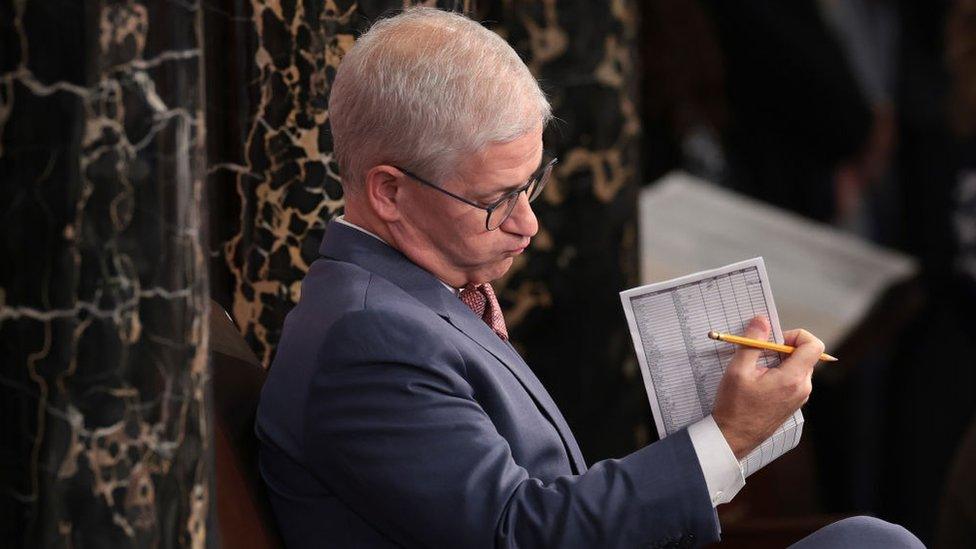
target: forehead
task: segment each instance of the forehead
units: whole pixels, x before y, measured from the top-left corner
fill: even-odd
[[[542,156],[542,128],[529,132],[511,142],[491,144],[479,153],[469,157],[462,163],[459,171],[463,179],[481,190],[489,190],[524,183],[539,166]]]

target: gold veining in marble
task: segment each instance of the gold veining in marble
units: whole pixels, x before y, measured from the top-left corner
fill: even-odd
[[[302,3],[285,0],[251,0],[252,20],[258,42],[253,58],[258,78],[253,84],[258,97],[243,145],[245,164],[237,165],[224,163],[211,166],[210,173],[225,170],[235,174],[237,199],[242,205],[236,233],[220,245],[219,254],[232,281],[230,313],[263,364],[270,365],[281,329],[280,320],[300,297],[300,282],[315,256],[302,249],[302,242],[320,237],[326,223],[341,212],[343,204],[336,163],[327,138],[329,80],[363,24],[355,2],[344,9],[334,0],[327,0],[317,18],[306,12]],[[278,52],[279,57],[289,56],[285,67],[270,49],[268,24],[285,29],[291,42]],[[269,112],[287,111],[281,124],[270,124]],[[272,269],[273,257],[287,257],[287,266]],[[306,193],[308,199],[298,205],[290,199],[297,193]],[[296,39],[301,34],[308,37],[308,44],[302,47]],[[467,10],[471,2],[466,0],[456,7]],[[322,179],[311,179],[312,174],[322,174]],[[418,2],[403,1],[404,7]]]

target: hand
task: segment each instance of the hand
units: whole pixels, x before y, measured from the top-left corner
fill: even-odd
[[[712,415],[737,459],[741,460],[773,433],[792,414],[809,399],[812,388],[812,371],[824,349],[824,343],[805,330],[792,330],[783,334],[786,344],[796,347],[795,351],[784,360],[778,368],[767,368],[756,363],[760,355],[760,350],[742,347],[737,350],[720,383]],[[762,317],[755,317],[750,321],[744,336],[765,341],[770,330],[768,321]]]

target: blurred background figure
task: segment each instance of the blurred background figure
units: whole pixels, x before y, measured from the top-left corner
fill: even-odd
[[[906,330],[906,335],[892,362],[890,424],[886,437],[884,485],[879,512],[901,519],[930,540],[938,512],[939,497],[953,455],[976,410],[976,373],[970,360],[949,349],[945,342],[967,341],[976,315],[972,273],[965,266],[972,253],[973,200],[965,191],[974,167],[974,79],[976,75],[976,30],[973,2],[966,0],[947,2],[902,2],[902,36],[898,118],[900,138],[896,158],[903,213],[896,241],[899,247],[920,258],[926,305]]]

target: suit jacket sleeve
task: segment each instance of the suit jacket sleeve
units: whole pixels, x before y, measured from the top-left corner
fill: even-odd
[[[458,547],[634,547],[680,542],[704,543],[718,538],[717,521],[693,447],[684,430],[618,460],[601,461],[580,476],[567,475],[547,484],[533,478],[514,461],[507,441],[497,432],[465,376],[467,364],[441,331],[395,312],[367,310],[347,314],[333,325],[321,346],[305,412],[304,444],[310,470],[351,508],[380,531],[406,546]]]

